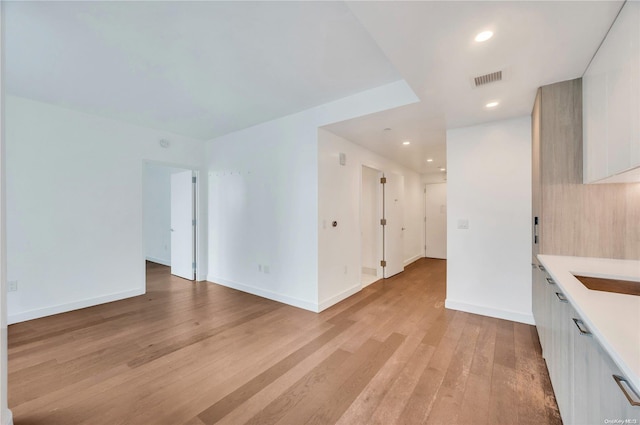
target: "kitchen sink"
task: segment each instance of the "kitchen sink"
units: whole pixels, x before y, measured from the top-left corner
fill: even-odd
[[[640,296],[640,282],[636,281],[617,279],[604,278],[585,276],[574,274],[575,277],[588,289],[593,290],[617,293],[623,294]]]

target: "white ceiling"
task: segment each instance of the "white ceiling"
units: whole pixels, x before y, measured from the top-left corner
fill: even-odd
[[[442,174],[439,169],[446,166],[446,129],[443,119],[435,118],[429,118],[425,112],[424,101],[354,119],[333,124],[323,127],[331,132],[361,145],[369,149],[421,173]],[[401,143],[405,141],[410,141],[410,145],[406,146]],[[434,160],[427,163],[427,159]]]
[[[325,127],[335,133],[423,173],[433,173],[444,164],[446,129],[530,114],[537,86],[580,77],[620,8],[622,1],[384,2],[173,2],[4,2],[5,90],[12,94],[203,139],[207,139],[404,78],[421,99],[420,103]],[[499,70],[505,71],[507,80],[480,88],[472,88],[471,77]],[[483,44],[474,43],[473,37],[483,29],[492,29],[496,36]],[[482,105],[493,99],[501,100],[498,109],[486,110]],[[410,139],[409,147],[400,143]]]
[[[4,47],[6,62],[5,86],[7,93],[81,110],[202,139],[208,139],[401,79],[397,72],[343,2],[3,2],[5,17]]]
[[[455,128],[530,114],[537,88],[543,85],[580,77],[583,73],[622,5],[622,1],[569,1],[435,2],[349,2],[351,9],[421,100],[419,104],[327,126],[328,130],[377,152],[421,173],[434,173],[442,161],[426,162],[427,157],[436,157],[445,153],[446,129]],[[476,88],[472,84],[472,77],[504,69],[506,76],[504,81]],[[483,43],[475,43],[475,34],[487,29],[494,31],[494,37]],[[499,99],[500,105],[492,111],[484,108],[485,103]],[[412,142],[408,147],[400,144],[406,139]],[[389,126],[393,131],[382,131]]]

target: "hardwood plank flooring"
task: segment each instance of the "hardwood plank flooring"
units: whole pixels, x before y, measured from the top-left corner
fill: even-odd
[[[170,275],[167,267],[147,263],[147,295],[9,326],[9,405],[13,412],[15,425],[172,425],[253,424],[257,425],[458,424],[561,424],[536,332],[532,326],[444,309],[446,261],[423,258],[392,278],[377,282],[319,315],[207,282],[193,283]]]

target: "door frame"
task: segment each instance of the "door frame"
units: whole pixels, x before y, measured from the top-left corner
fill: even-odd
[[[202,176],[205,174],[201,170],[191,165],[151,160],[143,160],[141,165],[142,191],[140,201],[142,205],[142,214],[140,218],[142,237],[141,267],[142,271],[142,277],[146,289],[146,244],[144,232],[144,224],[145,210],[144,193],[147,183],[147,173],[145,172],[147,164],[171,168],[179,168],[188,171],[192,171],[193,175],[196,177],[193,212],[196,218],[194,245],[194,256],[196,264],[195,277],[194,282],[206,280],[206,255],[202,255],[205,249],[202,245],[206,235],[203,235],[207,228],[203,225],[206,212],[202,209],[204,204],[201,195],[203,188]]]

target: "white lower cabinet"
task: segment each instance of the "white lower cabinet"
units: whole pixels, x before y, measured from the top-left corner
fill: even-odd
[[[599,352],[599,364],[597,368],[599,373],[599,377],[598,381],[600,385],[599,404],[599,415],[593,423],[603,423],[640,424],[640,405],[633,406],[625,394],[637,403],[640,403],[640,396],[625,380],[624,376],[620,370],[611,359],[609,355],[598,345],[594,343]],[[619,385],[614,377],[623,381]]]
[[[600,410],[600,355],[599,346],[590,335],[581,333],[580,328],[584,332],[589,332],[581,321],[576,323],[573,319],[581,320],[575,309],[571,307],[571,322],[572,327],[570,336],[573,349],[571,363],[573,371],[573,387],[572,391],[574,402],[572,423],[579,424],[585,424],[597,423],[602,424]]]
[[[574,400],[572,422],[566,423],[583,424],[640,424],[640,405],[635,406],[631,403],[640,403],[640,398],[634,389],[629,386],[620,370],[587,329],[576,311],[572,308],[572,320],[576,326],[571,336],[573,348],[572,366],[573,370],[573,392],[572,396]]]
[[[545,299],[545,288],[546,284],[544,280],[544,271],[543,267],[534,262],[532,273],[532,308],[543,356],[545,358],[546,335],[545,333],[548,326]]]
[[[595,338],[591,335],[590,331],[557,284],[542,269],[534,273],[533,308],[536,324],[552,384],[562,419],[565,425],[616,424],[640,424],[640,406],[633,406],[632,401],[640,402],[638,393],[624,381],[624,376]],[[622,380],[619,385],[614,377]]]
[[[532,295],[533,305],[533,313],[542,350],[542,356],[546,359],[551,346],[552,337],[551,328],[551,310],[550,310],[553,293],[554,282],[546,273],[544,267],[537,264],[533,271],[533,291]]]
[[[551,318],[551,346],[549,356],[547,362],[552,383],[561,415],[565,423],[573,423],[573,400],[571,388],[573,377],[573,369],[570,362],[573,355],[573,349],[570,338],[570,325],[571,308],[566,299],[563,293],[555,283],[550,283],[548,288]]]

